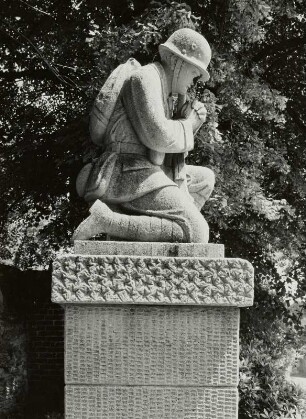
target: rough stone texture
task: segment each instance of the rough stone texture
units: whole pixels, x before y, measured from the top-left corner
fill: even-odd
[[[252,304],[253,298],[253,269],[250,263],[241,259],[178,258],[123,256],[95,256],[70,255],[60,257],[54,262],[53,271],[52,301],[58,303],[76,302],[85,303],[93,303],[160,304],[178,304],[232,306],[248,306]]]
[[[141,242],[103,241],[91,241],[74,241],[74,250],[75,254],[96,255],[121,255],[156,256],[179,257],[196,257],[219,258],[224,257],[224,244],[206,244],[204,245],[200,243],[178,243]]]
[[[204,245],[153,243],[95,242],[75,242],[75,249],[79,254],[59,256],[54,263],[52,293],[53,301],[62,304],[65,309],[65,345],[66,419],[238,419],[239,322],[239,307],[251,305],[253,300],[253,267],[245,260],[223,258],[223,246]],[[83,254],[90,251],[97,253],[92,255]]]
[[[78,227],[74,233],[73,239],[84,240],[103,233],[116,237],[138,241],[183,242],[196,242],[207,243],[209,238],[209,228],[200,211],[213,191],[215,178],[211,169],[198,166],[185,165],[185,157],[194,147],[194,135],[206,119],[206,110],[204,104],[198,101],[188,102],[186,94],[196,76],[208,78],[207,67],[211,54],[210,47],[203,36],[190,29],[180,29],[160,49],[166,48],[168,52],[162,55],[162,64],[158,62],[140,67],[127,63],[114,71],[100,92],[91,115],[91,134],[93,142],[103,146],[101,155],[81,170],[77,182],[77,191],[87,202],[91,203],[90,214]],[[178,61],[174,70],[171,54],[178,56]],[[116,203],[121,210],[113,212],[109,205]],[[183,53],[178,53],[182,38],[184,43]],[[186,55],[185,47],[188,43],[192,55]],[[174,39],[181,40],[174,46]]]
[[[66,376],[65,380],[67,384],[139,385],[202,386],[238,386],[238,361],[239,351],[238,344],[239,310],[235,308],[224,309],[220,308],[192,307],[106,306],[91,307],[78,306],[67,306],[65,319],[66,347]]]
[[[118,387],[108,386],[104,387],[100,386],[68,386],[66,389],[66,419],[171,419],[233,419],[237,418],[237,411],[238,399],[237,390],[233,388],[177,387]]]

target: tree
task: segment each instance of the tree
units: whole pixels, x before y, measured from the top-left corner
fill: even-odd
[[[0,70],[2,111],[1,122],[2,141],[0,184],[2,200],[0,206],[1,240],[0,255],[2,259],[23,269],[48,266],[55,250],[67,246],[72,232],[88,210],[75,193],[75,178],[82,165],[98,154],[99,150],[90,144],[87,129],[88,115],[92,101],[110,71],[132,55],[144,65],[157,58],[157,46],[179,27],[192,27],[204,33],[213,48],[213,57],[210,67],[211,79],[205,87],[199,84],[190,94],[205,102],[209,112],[208,122],[198,133],[196,149],[189,157],[191,162],[210,166],[217,175],[216,191],[204,211],[212,232],[212,241],[225,243],[228,256],[244,257],[252,262],[256,271],[256,301],[253,308],[244,311],[242,321],[243,360],[249,355],[254,362],[254,350],[248,349],[253,341],[257,351],[268,350],[258,342],[267,340],[272,327],[275,332],[274,338],[280,346],[282,339],[286,339],[290,348],[298,345],[299,316],[289,308],[293,299],[305,305],[305,258],[305,137],[306,117],[303,110],[305,81],[305,54],[303,48],[304,11],[300,0],[227,0],[205,1],[189,0],[185,3],[170,1],[117,1],[57,2],[37,0],[30,3],[20,0],[2,1],[1,51],[3,58]],[[246,401],[256,392],[254,384],[242,397],[242,417],[259,418],[264,409],[278,409],[279,415],[286,414],[284,406],[273,407],[271,399],[260,411]],[[271,356],[276,359],[277,348]]]

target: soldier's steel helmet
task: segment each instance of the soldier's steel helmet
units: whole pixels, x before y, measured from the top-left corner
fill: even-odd
[[[171,51],[171,52],[185,61],[193,65],[199,69],[202,75],[200,80],[205,81],[209,80],[210,76],[206,69],[209,64],[211,57],[211,49],[206,39],[200,34],[193,30],[189,28],[184,28],[176,31],[171,35],[165,43],[159,46],[159,51],[160,53],[165,50]]]

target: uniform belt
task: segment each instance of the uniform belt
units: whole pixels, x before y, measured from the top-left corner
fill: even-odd
[[[111,151],[115,152],[119,154],[136,154],[144,156],[147,156],[147,148],[144,146],[140,144],[132,143],[112,143],[107,146],[106,151]]]

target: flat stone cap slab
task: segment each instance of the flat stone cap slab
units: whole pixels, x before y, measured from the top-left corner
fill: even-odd
[[[53,262],[52,295],[52,301],[61,304],[118,304],[177,305],[226,306],[233,306],[240,307],[253,305],[253,280],[254,274],[252,265],[244,259],[224,258],[132,256],[86,255],[61,255]]]
[[[99,241],[90,240],[86,241],[74,241],[74,250],[75,254],[98,255],[119,255],[158,256],[181,257],[202,257],[219,258],[224,257],[224,244],[180,243],[156,242],[134,242],[112,241]]]

